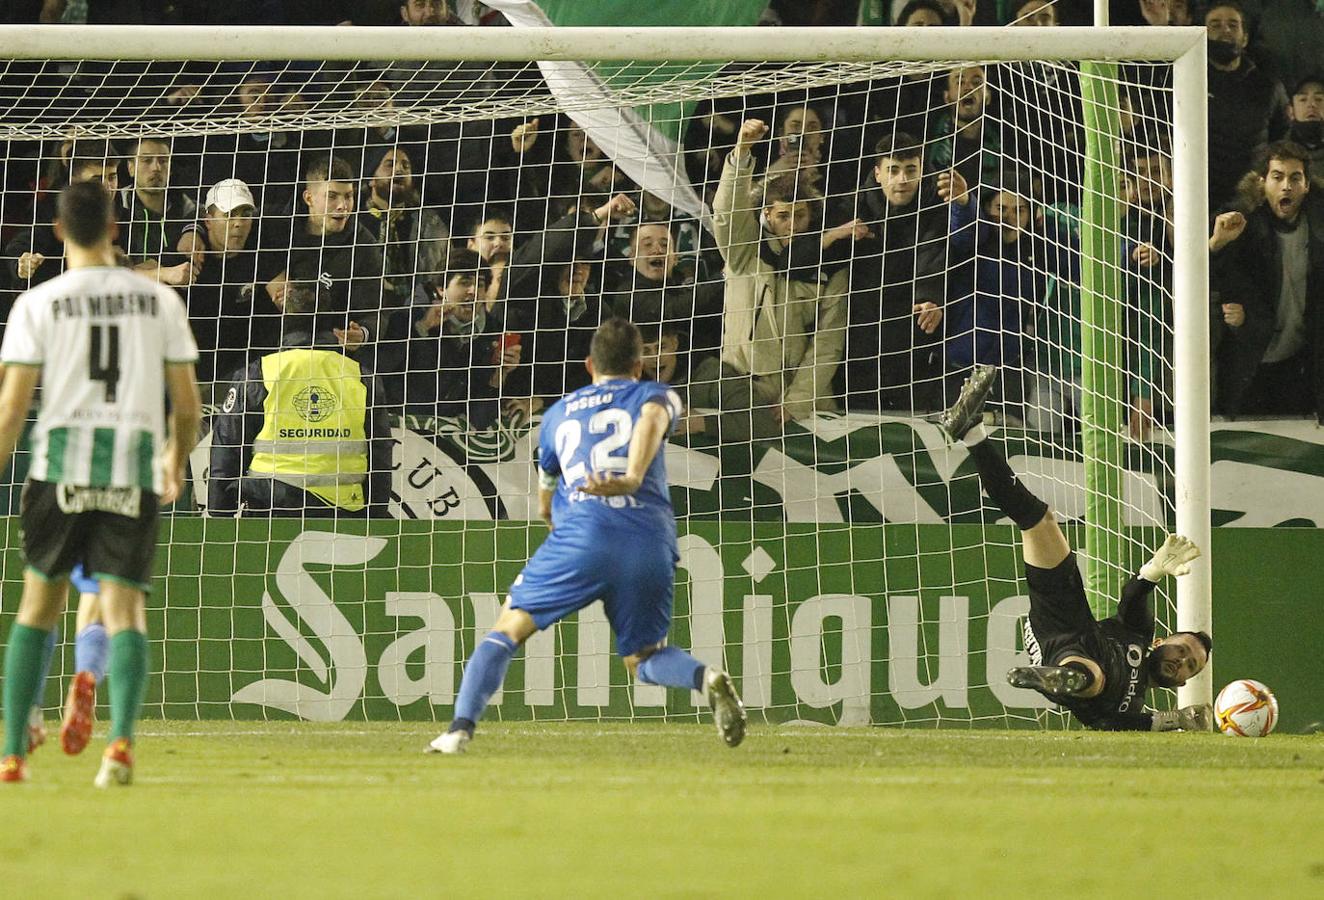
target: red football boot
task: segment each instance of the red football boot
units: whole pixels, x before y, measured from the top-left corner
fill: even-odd
[[[0,782],[22,782],[27,780],[27,774],[25,760],[17,755],[9,755],[0,762]]]
[[[63,751],[70,755],[77,755],[84,750],[90,739],[93,724],[96,698],[96,678],[91,672],[81,671],[74,676],[67,696],[63,720],[60,731],[60,740]]]

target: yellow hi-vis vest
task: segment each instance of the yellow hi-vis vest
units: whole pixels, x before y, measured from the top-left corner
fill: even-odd
[[[302,348],[275,352],[262,358],[262,371],[267,394],[264,404],[264,424],[253,445],[254,454],[248,471],[301,488],[336,507],[356,513],[365,507],[364,486],[368,470],[368,446],[366,433],[367,393],[358,364],[338,351]]]

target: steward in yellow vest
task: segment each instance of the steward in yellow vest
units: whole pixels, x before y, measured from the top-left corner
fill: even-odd
[[[318,329],[312,316],[291,310],[292,296],[282,320],[282,346],[255,359],[232,385],[213,421],[207,511],[213,515],[255,514],[285,516],[385,516],[390,489],[392,439],[384,416],[385,400],[364,365],[345,352],[336,334]]]

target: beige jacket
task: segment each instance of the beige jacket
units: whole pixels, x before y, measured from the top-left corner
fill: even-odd
[[[849,273],[842,268],[825,285],[788,279],[760,257],[760,242],[767,239],[760,223],[758,201],[751,196],[753,160],[736,161],[728,155],[713,204],[713,225],[718,247],[726,264],[721,360],[739,372],[754,376],[756,396],[767,402],[781,402],[790,416],[801,419],[815,410],[837,410],[829,385],[843,357],[847,319],[846,294]]]

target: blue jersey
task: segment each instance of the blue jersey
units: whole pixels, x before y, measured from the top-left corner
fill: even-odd
[[[666,477],[664,448],[660,448],[649,466],[638,490],[630,496],[600,497],[579,492],[589,473],[625,473],[634,426],[644,405],[656,402],[668,411],[673,426],[684,407],[677,393],[661,382],[612,379],[574,391],[553,405],[544,417],[541,426],[539,464],[544,472],[559,477],[552,505],[556,531],[609,531],[627,541],[633,536],[664,540],[674,547],[676,539],[675,520]]]

